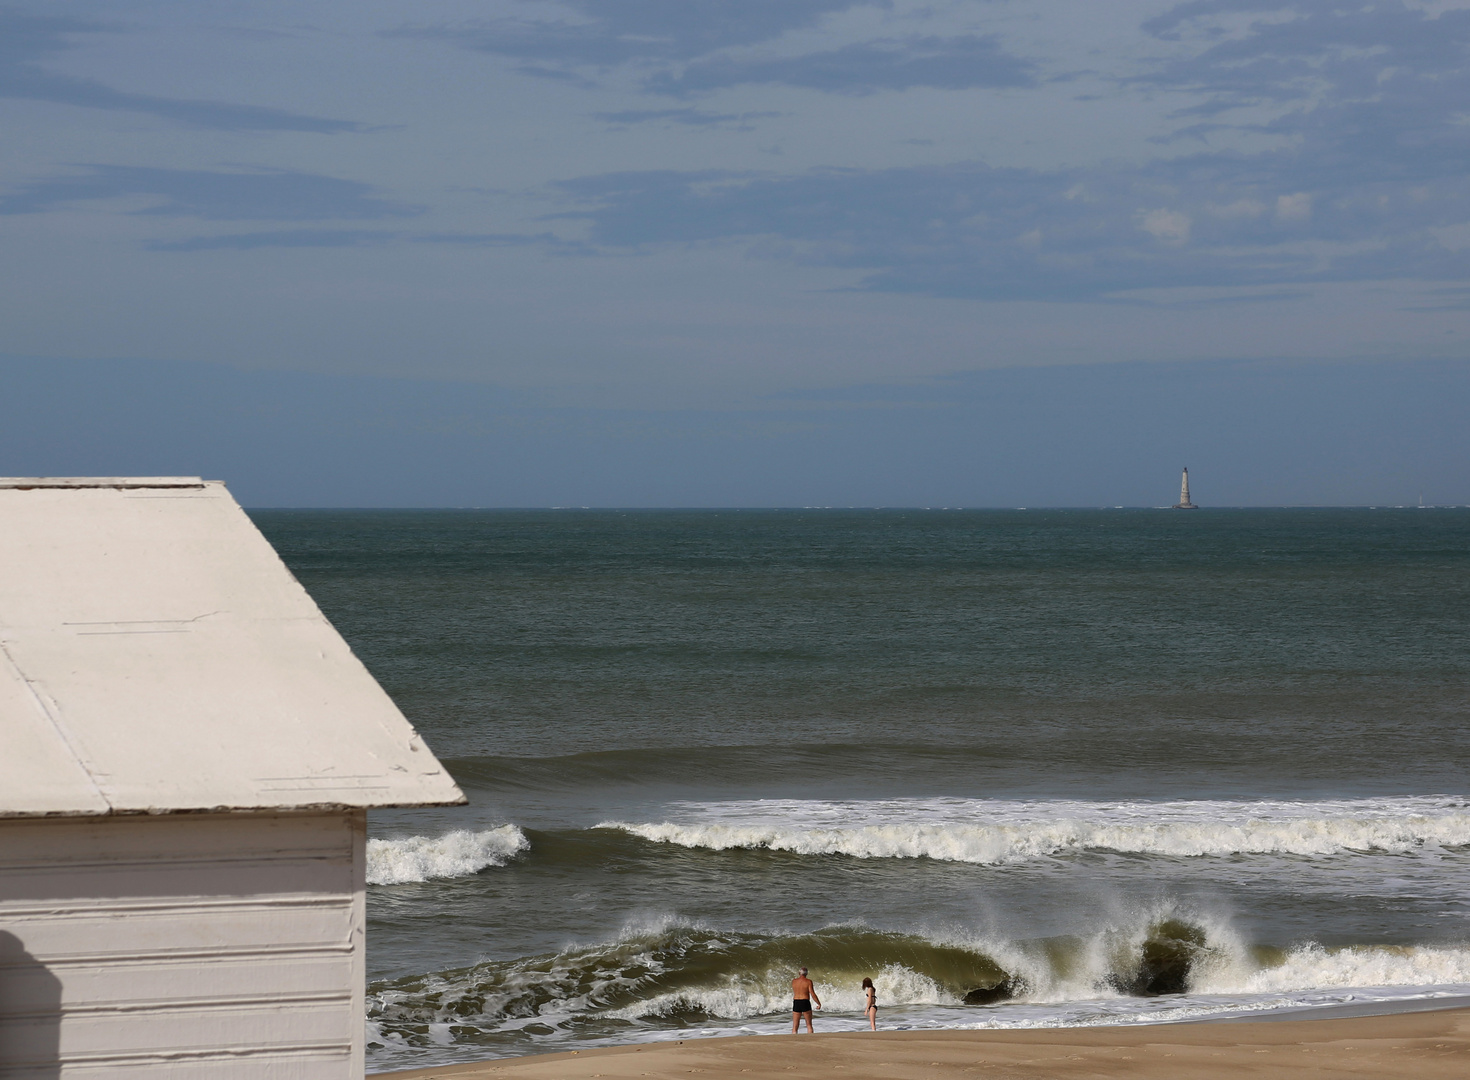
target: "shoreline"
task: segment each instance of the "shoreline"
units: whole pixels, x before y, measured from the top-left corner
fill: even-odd
[[[904,1030],[820,1033],[816,1035],[707,1037],[570,1051],[372,1074],[385,1080],[640,1080],[738,1077],[744,1080],[788,1080],[792,1075],[840,1074],[841,1080],[970,1080],[978,1076],[1057,1080],[1126,1077],[1142,1080],[1225,1080],[1243,1075],[1286,1074],[1304,1078],[1375,1078],[1412,1075],[1417,1080],[1458,1080],[1470,1074],[1470,1008],[1461,997],[1441,1004],[1362,1015],[1277,1016],[1102,1027]]]

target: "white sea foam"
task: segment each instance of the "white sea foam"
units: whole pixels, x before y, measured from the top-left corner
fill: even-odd
[[[919,858],[994,865],[1085,850],[1186,857],[1249,854],[1320,856],[1349,852],[1401,853],[1426,847],[1451,848],[1470,845],[1470,809],[1462,798],[1434,797],[1310,802],[1234,802],[1212,801],[1125,803],[935,799],[852,802],[773,800],[717,804],[676,804],[670,808],[678,819],[655,822],[607,821],[597,827],[619,829],[652,841],[712,850],[759,848],[808,855],[845,855],[862,858]]]
[[[1130,919],[1074,938],[1062,964],[1039,943],[976,938],[963,943],[967,949],[985,955],[1021,981],[1024,987],[1015,1001],[1054,1004],[1092,999],[1130,997],[1112,988],[1112,976],[1126,974],[1158,927],[1170,922],[1190,926],[1203,937],[1192,958],[1186,991],[1189,995],[1224,996],[1236,1002],[1305,992],[1397,988],[1470,988],[1470,948],[1459,946],[1409,946],[1359,945],[1330,948],[1311,942],[1288,950],[1278,963],[1262,963],[1228,919],[1207,916],[1164,903],[1137,913]]]
[[[769,972],[760,980],[732,979],[727,986],[686,989],[662,994],[607,1013],[611,1017],[633,1020],[674,1015],[696,1011],[725,1021],[790,1013],[792,972],[783,969]],[[882,1007],[888,1008],[909,1005],[960,1005],[959,999],[930,978],[903,965],[892,964],[871,975]],[[825,1012],[862,1013],[867,998],[859,983],[861,975],[854,974],[839,987],[829,980],[816,983],[816,992]]]
[[[529,842],[520,829],[512,825],[481,831],[456,830],[437,837],[413,837],[397,839],[370,839],[367,843],[367,883],[372,884],[397,884],[467,876],[489,867],[504,865],[513,856],[529,848]]]
[[[1445,995],[1470,991],[1470,948],[1437,946],[1300,946],[1275,964],[1261,965],[1227,922],[1194,919],[1166,904],[1120,924],[1070,939],[1061,953],[1054,949],[1059,942],[929,938],[928,945],[969,951],[999,966],[1019,982],[995,1019],[1002,1026],[1131,1022],[1167,1010],[1204,1014],[1288,1008],[1345,1001]],[[632,927],[605,943],[571,948],[553,957],[534,957],[427,975],[411,989],[378,987],[370,997],[380,1020],[389,1015],[421,1024],[450,1022],[502,1029],[535,1019],[557,1025],[593,1015],[624,1020],[656,1020],[698,1013],[717,1021],[740,1021],[788,1015],[791,972],[789,963],[745,965],[735,955],[751,960],[766,948],[788,952],[780,937],[761,945],[754,939],[691,928],[673,919],[660,929]],[[863,975],[872,975],[884,1013],[913,1007],[960,1011],[942,1026],[974,1022],[961,1003],[963,988],[948,987],[901,961],[875,967],[834,960],[813,976],[827,1015],[861,1015],[865,999],[859,984]],[[1116,988],[1115,976],[1126,975],[1163,919],[1185,918],[1203,936],[1184,994],[1163,999],[1132,996]],[[699,956],[731,955],[732,965],[717,982],[669,987],[683,980],[691,933],[699,938]],[[467,999],[476,1002],[478,1016],[459,1007]],[[522,1011],[529,999],[540,1002],[533,1016]]]
[[[873,961],[875,932],[856,926],[835,926],[798,938],[722,932],[670,916],[631,924],[610,940],[511,961],[493,961],[369,988],[369,1022],[377,1068],[429,1049],[459,1047],[465,1056],[484,1056],[484,1035],[501,1034],[580,1046],[705,1035],[788,1031],[792,960],[820,942],[828,957],[814,976],[823,1007],[818,1030],[856,1030],[864,1027],[861,976],[875,978],[884,1028],[1039,1028],[1154,1023],[1381,1002],[1389,1010],[1415,999],[1462,997],[1470,993],[1470,948],[1445,946],[1303,946],[1264,966],[1225,918],[1210,918],[1166,900],[1067,939],[1029,940],[941,935],[896,935],[892,947],[909,955],[881,964]],[[967,984],[947,986],[917,966],[927,947],[968,951],[1008,972],[1016,982],[1014,997],[983,1009],[961,1004]],[[1140,961],[1145,942],[1183,928],[1194,956],[1185,992],[1159,997],[1131,996],[1118,988]],[[609,1032],[598,1020],[631,1021]],[[456,1033],[467,1029],[481,1033],[468,1041]]]
[[[1332,949],[1310,944],[1291,951],[1280,965],[1259,968],[1243,963],[1206,967],[1191,979],[1191,991],[1208,994],[1272,994],[1292,991],[1355,988],[1443,986],[1470,984],[1470,949],[1418,946],[1356,946]]]
[[[1206,1012],[1288,1008],[1332,1003],[1334,992],[1354,991],[1341,1000],[1388,1000],[1399,997],[1470,992],[1470,948],[1357,946],[1331,950],[1312,944],[1291,951],[1280,965],[1256,966],[1238,941],[1228,938],[1210,942],[1184,996],[1213,999],[1201,1007]],[[1119,929],[1079,942],[1064,971],[1034,950],[998,942],[985,947],[985,953],[1025,981],[1025,988],[1007,1003],[1006,1009],[1022,1006],[1053,1008],[1089,1001],[1109,1016],[1142,1018],[1167,1000],[1134,997],[1111,988],[1107,977],[1114,973],[1125,939],[1144,936]],[[789,971],[782,969],[755,980],[746,975],[721,987],[691,988],[652,996],[604,1015],[626,1019],[646,1019],[696,1011],[721,1020],[741,1020],[789,1013]],[[911,1006],[957,1007],[961,1000],[925,974],[895,963],[872,974],[883,1009]],[[865,1000],[858,973],[830,972],[816,983],[826,1013],[861,1013]],[[1088,1022],[1074,1017],[1066,1023]]]

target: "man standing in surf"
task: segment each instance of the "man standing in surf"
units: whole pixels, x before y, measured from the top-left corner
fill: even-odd
[[[792,980],[793,1005],[792,1034],[798,1033],[800,1019],[805,1016],[808,1033],[814,1033],[812,1022],[813,1006],[817,1009],[822,1008],[820,1000],[815,992],[814,983],[808,977],[808,968],[800,967],[797,979]]]

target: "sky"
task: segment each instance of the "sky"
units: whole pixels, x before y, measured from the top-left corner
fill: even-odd
[[[1470,1],[1366,3],[1257,0],[571,0],[210,2],[53,0],[0,7],[0,474],[211,473],[251,505],[1153,505],[1171,500],[1184,464],[1207,505],[1470,502]]]

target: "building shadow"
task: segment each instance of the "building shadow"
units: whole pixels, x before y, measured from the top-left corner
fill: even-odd
[[[13,933],[0,929],[0,1078],[7,1080],[55,1080],[62,1074],[59,1062],[62,981],[26,950],[22,941]]]

